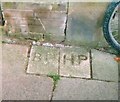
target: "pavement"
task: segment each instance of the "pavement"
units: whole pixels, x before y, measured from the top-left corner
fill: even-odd
[[[4,29],[0,25],[0,36],[2,43],[1,48],[2,53],[0,66],[2,70],[0,73],[1,74],[0,79],[1,79],[0,83],[2,87],[0,90],[1,94],[0,100],[46,100],[49,102],[56,100],[118,100],[119,96],[118,94],[119,89],[118,87],[120,72],[120,64],[113,59],[116,57],[115,53],[111,51],[107,52],[108,45],[105,40],[102,33],[101,24],[102,17],[104,12],[107,5],[106,3],[93,3],[91,7],[91,3],[67,3],[61,2],[61,4],[54,4],[50,5],[41,3],[42,4],[32,3],[11,3],[3,3],[4,15],[8,23],[5,24]],[[38,12],[42,10],[46,12]]]
[[[118,64],[114,59],[116,56],[112,54],[93,49],[88,49],[84,47],[79,47],[65,46],[58,44],[55,45],[48,43],[36,45],[35,43],[29,45],[4,43],[2,45],[2,91],[1,89],[2,95],[2,100],[46,100],[50,101],[57,100],[118,100]]]

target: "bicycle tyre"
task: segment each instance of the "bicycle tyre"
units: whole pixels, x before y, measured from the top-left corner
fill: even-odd
[[[116,7],[118,7],[120,3],[120,0],[119,2],[115,3],[117,2],[112,2],[110,5],[109,4],[104,16],[103,27],[103,33],[106,40],[109,44],[109,45],[119,52],[120,54],[120,43],[117,41],[116,40],[113,35],[110,31],[110,21],[112,18],[113,14],[115,11]]]

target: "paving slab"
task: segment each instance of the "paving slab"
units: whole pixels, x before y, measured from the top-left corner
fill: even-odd
[[[62,78],[58,83],[56,88],[54,92],[53,99],[54,100],[118,100],[118,83],[110,82],[106,82],[94,80],[88,80],[78,79],[74,79]]]
[[[115,81],[118,82],[118,63],[114,60],[115,56],[116,55],[114,55],[107,53],[95,50],[92,50],[92,64],[93,78],[95,79],[99,79],[97,80],[101,79],[99,80]]]
[[[5,78],[2,82],[2,100],[50,100],[51,98],[52,93],[53,83],[52,79],[45,77],[41,77],[33,76],[28,75],[28,76],[13,77],[9,77]]]
[[[120,82],[118,82],[118,99],[120,102]]]
[[[85,48],[79,47],[64,47],[66,48],[61,48],[60,51],[60,75],[64,76],[68,76],[79,77],[90,78],[90,65],[89,50],[88,52]]]
[[[1,42],[2,41],[2,35],[1,34],[2,33],[2,29],[0,28],[0,102],[1,102],[2,99],[2,43]],[[0,26],[1,27],[1,26]]]
[[[78,45],[85,45],[95,47],[100,46],[98,47],[105,46],[106,48],[107,44],[102,33],[102,28],[101,30],[102,25],[102,21],[104,14],[105,11],[108,4],[109,3],[93,2],[69,2],[69,8],[67,28],[66,37],[67,41],[66,42],[67,44]]]
[[[38,74],[43,74],[48,75],[50,73],[56,73],[57,75],[58,71],[58,67],[59,55],[59,49],[53,47],[37,46],[32,46],[31,52],[30,54],[29,65],[28,63],[27,73]]]
[[[119,81],[120,83],[120,61],[118,64],[118,70],[119,76],[118,74]]]
[[[47,77],[40,77],[32,75],[26,75],[25,69],[26,69],[27,56],[28,48],[27,46],[6,44],[3,44],[2,47],[2,84],[2,100],[50,100],[52,92],[53,84],[53,80]]]
[[[10,44],[3,44],[2,47],[2,72],[3,78],[7,76],[13,76],[24,75],[25,73],[26,66],[27,62],[27,58],[28,46],[17,45],[13,44],[14,45]]]

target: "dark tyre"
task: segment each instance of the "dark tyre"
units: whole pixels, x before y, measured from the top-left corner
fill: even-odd
[[[0,25],[3,26],[5,22],[3,16],[2,9],[1,8],[1,4],[0,6]]]
[[[105,13],[103,24],[103,30],[104,36],[107,41],[113,48],[119,52],[120,52],[120,36],[118,24],[119,13],[120,11],[119,12],[120,6],[119,8],[120,4],[120,0],[119,2],[112,2],[108,7]]]

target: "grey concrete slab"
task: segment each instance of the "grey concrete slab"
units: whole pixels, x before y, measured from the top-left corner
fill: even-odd
[[[114,55],[107,53],[95,50],[92,50],[92,64],[93,78],[96,79],[105,80],[110,81],[114,81],[118,82],[118,63],[114,60],[115,56],[116,55]]]
[[[7,76],[13,76],[24,75],[25,73],[25,72],[27,61],[28,46],[17,45],[13,44],[14,45],[10,44],[3,44],[2,47],[2,72],[3,78]]]
[[[118,74],[119,81],[120,83],[120,62],[118,62],[118,70],[119,76]]]
[[[89,50],[88,52],[85,48],[79,47],[64,47],[66,48],[61,48],[60,51],[60,75],[64,76],[68,76],[79,77],[90,78],[90,65]]]
[[[118,82],[118,99],[120,102],[120,82]]]
[[[50,100],[52,92],[53,84],[53,83],[52,79],[45,77],[40,77],[32,75],[26,75],[25,69],[26,69],[27,56],[28,48],[27,46],[7,44],[3,44],[2,47],[2,81],[1,85],[2,87],[1,93],[2,91],[2,100]]]
[[[78,45],[85,45],[89,46],[87,45],[94,47],[101,46],[105,46],[106,48],[107,44],[102,33],[102,22],[104,14],[105,11],[108,4],[109,3],[93,2],[70,2],[69,5],[68,21],[67,26],[67,32],[66,37],[67,41],[66,42],[67,44]]]
[[[106,82],[94,80],[89,80],[77,79],[73,79],[63,78],[58,82],[57,87],[54,92],[53,99],[54,100],[118,100],[118,83],[110,82]]]
[[[51,98],[52,93],[53,83],[52,79],[45,77],[41,77],[28,75],[26,76],[12,77],[8,77],[4,78],[4,80],[2,82],[2,100],[50,100]]]
[[[2,100],[2,43],[1,42],[2,41],[2,29],[0,28],[0,101]],[[1,27],[1,26],[0,26]]]
[[[59,49],[53,47],[37,46],[32,46],[31,53],[30,52],[30,57],[28,66],[27,73],[39,74],[43,74],[48,75],[50,73],[58,73],[58,69],[59,53]]]

